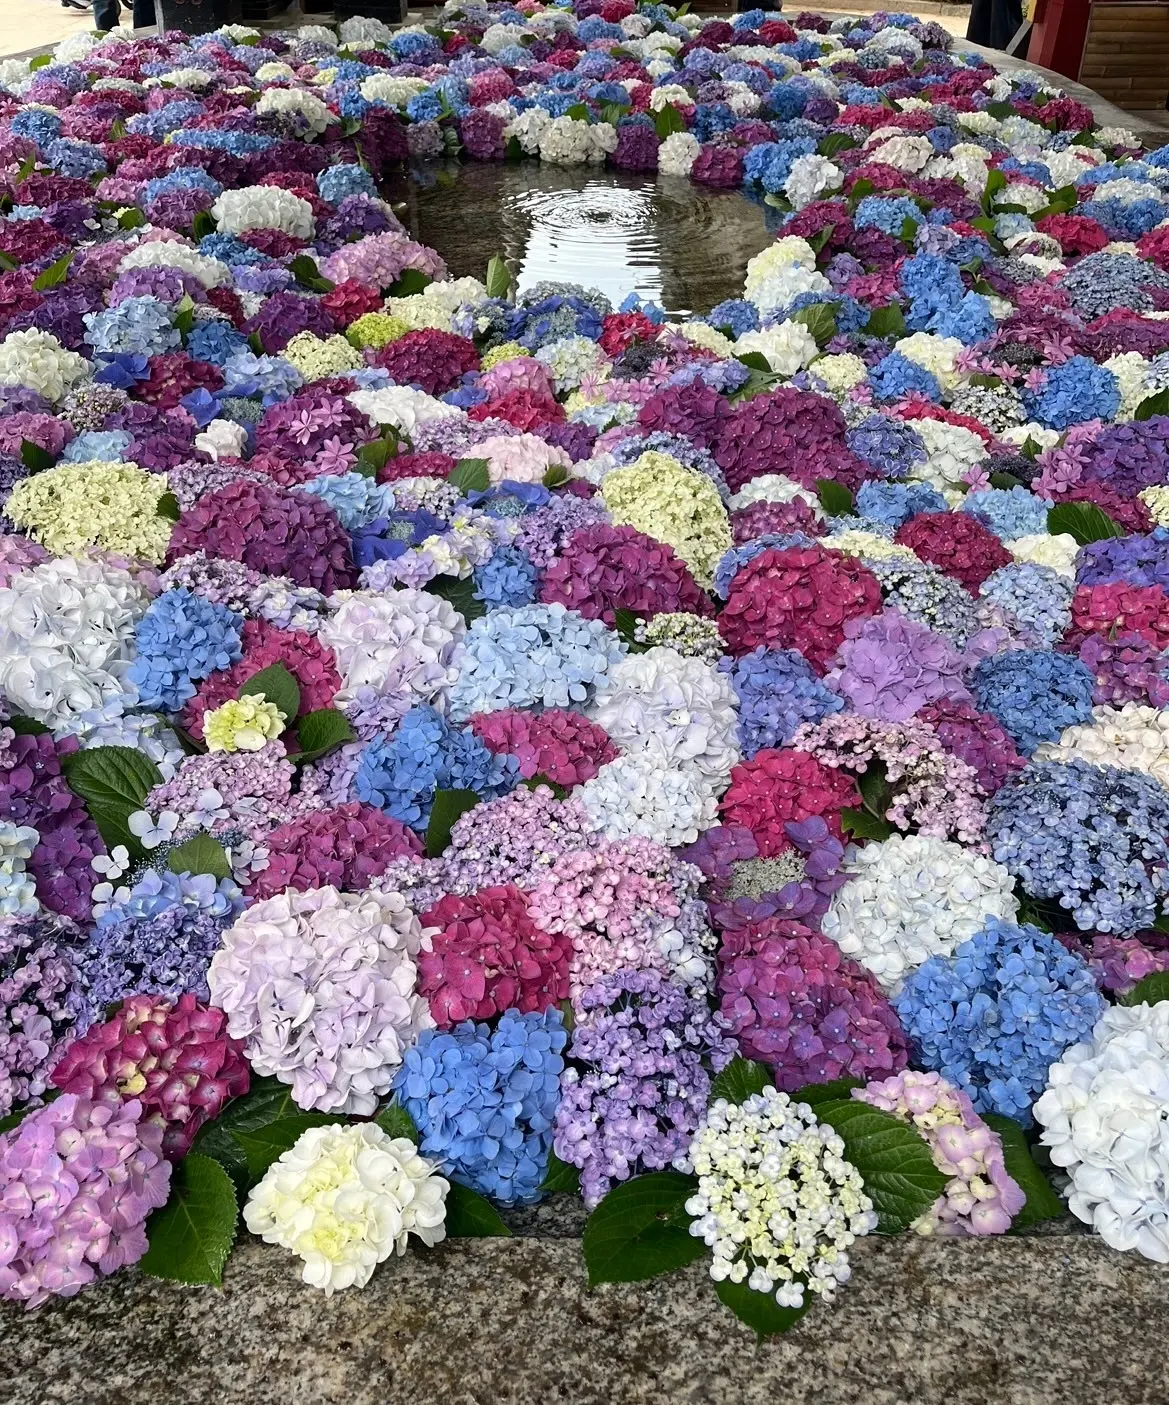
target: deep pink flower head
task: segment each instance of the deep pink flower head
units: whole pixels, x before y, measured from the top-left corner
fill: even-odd
[[[1092,701],[1097,705],[1120,706],[1130,701],[1147,702],[1158,708],[1169,706],[1169,684],[1160,675],[1161,649],[1141,634],[1125,632],[1116,634],[1089,633],[1079,645],[1078,656],[1092,671],[1095,681]]]
[[[1012,775],[1025,768],[1026,760],[1018,751],[1012,738],[992,715],[980,712],[965,702],[944,698],[925,706],[917,715],[917,721],[932,726],[945,750],[974,768],[978,783],[987,795],[993,795]]]
[[[839,408],[829,398],[785,385],[776,390],[738,403],[722,426],[712,451],[733,492],[761,474],[781,472],[814,491],[817,479],[834,478],[854,492],[869,470],[848,448],[845,439],[847,425]]]
[[[874,614],[882,608],[881,587],[873,574],[855,558],[817,546],[766,549],[741,568],[733,578],[719,626],[731,654],[741,657],[757,647],[798,649],[818,671],[824,672],[844,639],[846,621]]]
[[[829,685],[848,701],[853,711],[885,721],[898,722],[912,718],[927,703],[942,699],[968,703],[972,697],[962,681],[966,662],[947,639],[890,607],[876,615],[847,621],[844,626],[845,639],[837,652],[834,669],[825,677]]]
[[[299,717],[331,706],[341,683],[333,650],[313,636],[300,631],[285,630],[263,619],[250,619],[245,622],[242,633],[243,657],[228,669],[213,674],[202,683],[195,695],[185,706],[181,724],[195,739],[202,740],[205,713],[238,696],[245,683],[257,673],[279,663],[293,675],[300,690]]]
[[[519,757],[521,778],[541,776],[559,786],[569,788],[595,777],[601,766],[619,755],[605,730],[579,713],[565,709],[552,708],[538,715],[513,709],[471,716],[470,725],[475,734],[496,754],[511,754]]]
[[[900,1071],[908,1061],[907,1039],[897,1017],[873,976],[843,954],[835,942],[795,920],[770,918],[755,925],[725,933],[719,957],[719,1011],[738,1040],[744,1056],[770,1065],[778,1088],[786,1092],[844,1077],[866,1077]]]
[[[753,834],[761,857],[775,857],[794,846],[785,826],[791,821],[802,821],[814,816],[822,816],[834,838],[843,839],[840,811],[861,805],[854,778],[845,771],[824,766],[812,755],[790,748],[761,750],[749,761],[739,763],[731,770],[731,783],[720,804],[724,824],[745,826]]]
[[[1151,947],[1138,937],[1121,938],[1101,932],[1056,933],[1061,944],[1085,960],[1099,988],[1114,997],[1126,995],[1136,984],[1147,976],[1169,970],[1169,949]]]
[[[656,393],[640,408],[638,424],[649,432],[664,432],[683,436],[706,448],[714,443],[724,423],[732,415],[732,407],[726,398],[699,379],[685,384],[666,387]]]
[[[467,897],[447,895],[421,917],[424,928],[438,928],[431,941],[431,950],[418,953],[419,991],[428,999],[432,1017],[441,1029],[465,1019],[486,1019],[511,1008],[523,1013],[544,1011],[567,997],[571,939],[563,932],[551,935],[537,927],[530,914],[528,898],[513,885],[485,888]]]
[[[967,513],[927,512],[917,514],[897,530],[895,541],[913,551],[920,559],[931,563],[958,581],[974,596],[978,596],[982,582],[995,571],[1014,560],[999,539],[975,517]]]
[[[269,866],[254,875],[246,890],[250,901],[258,901],[290,889],[301,891],[328,886],[349,892],[361,892],[370,886],[372,879],[383,874],[392,860],[400,856],[422,854],[422,844],[415,832],[378,808],[353,801],[330,809],[314,811],[272,830],[263,841],[269,853]]]
[[[1161,651],[1169,646],[1169,596],[1159,585],[1136,586],[1121,582],[1078,587],[1072,599],[1072,625],[1065,638],[1064,648],[1077,649],[1089,635],[1100,635],[1112,640],[1124,634],[1139,636]]]
[[[16,1128],[0,1136],[0,1297],[33,1309],[52,1296],[71,1297],[96,1279],[137,1261],[148,1247],[144,1226],[148,1215],[167,1201],[172,1168],[162,1155],[163,1128],[142,1118],[142,1105],[137,1099],[104,1101],[66,1093],[24,1117]]]
[[[561,603],[590,619],[601,619],[612,628],[619,608],[650,618],[659,613],[687,612],[707,617],[713,613],[712,603],[672,548],[628,526],[615,527],[599,524],[576,531],[544,573],[540,598],[545,603]]]
[[[434,396],[441,395],[456,385],[463,374],[478,368],[479,356],[473,342],[449,332],[428,328],[408,332],[403,336],[387,344],[376,356],[374,364],[385,369],[397,384],[416,386]]]
[[[735,147],[708,144],[701,147],[690,173],[692,181],[714,187],[729,189],[739,186],[743,178],[743,151]]]
[[[416,453],[400,453],[394,457],[388,458],[377,474],[377,482],[384,483],[411,477],[434,477],[445,480],[458,462],[454,457],[437,451]]]
[[[170,561],[203,550],[208,556],[234,560],[269,575],[287,575],[298,584],[316,588],[326,594],[356,584],[349,539],[332,509],[319,497],[246,481],[235,481],[208,494],[175,525],[170,542]]]
[[[251,1077],[242,1042],[227,1035],[224,1011],[199,1004],[193,994],[182,994],[175,1003],[158,995],[135,995],[126,1000],[110,1021],[93,1025],[69,1047],[51,1075],[51,1083],[65,1092],[114,1104],[133,1097],[141,1104],[143,1120],[157,1124],[163,1130],[162,1151],[169,1161],[179,1160],[187,1153],[201,1124],[217,1116],[227,1101],[247,1093]]]

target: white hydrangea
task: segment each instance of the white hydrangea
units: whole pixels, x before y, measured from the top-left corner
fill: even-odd
[[[606,155],[617,148],[617,130],[610,122],[588,123],[563,116],[553,118],[542,134],[539,143],[539,153],[541,160],[558,165],[603,164]]]
[[[731,497],[728,507],[731,512],[740,511],[757,502],[788,503],[801,496],[819,520],[824,520],[825,514],[814,491],[781,474],[767,473],[752,479]]]
[[[1103,363],[1105,368],[1111,371],[1117,380],[1121,398],[1121,404],[1115,418],[1119,420],[1128,420],[1133,418],[1139,405],[1149,395],[1148,384],[1149,363],[1139,352],[1120,352]]]
[[[1077,1217],[1094,1228],[1112,1249],[1136,1251],[1157,1262],[1169,1264],[1169,1001],[1150,1004],[1110,1006],[1095,1027],[1090,1040],[1070,1047],[1050,1069],[1048,1087],[1034,1105],[1034,1115],[1052,1162],[1070,1175],[1069,1208]]]
[[[222,458],[242,458],[247,440],[247,432],[244,426],[232,421],[220,418],[216,418],[206,425],[204,429],[195,436],[194,445],[196,450],[205,453],[216,463]]]
[[[1035,533],[1016,538],[1003,544],[1016,561],[1049,567],[1069,578],[1075,578],[1075,560],[1079,550],[1079,545],[1074,537],[1066,533],[1059,534]]]
[[[859,529],[851,529],[819,539],[819,544],[825,548],[838,551],[861,558],[880,560],[899,559],[913,561],[918,559],[912,550],[879,534]]]
[[[159,77],[148,78],[143,86],[149,88],[168,84],[173,87],[196,91],[209,86],[212,82],[212,75],[203,69],[191,67],[178,67],[168,71]]]
[[[506,126],[504,133],[505,140],[516,139],[525,153],[532,156],[539,154],[541,140],[551,125],[552,117],[542,108],[534,107],[525,111]]]
[[[573,335],[556,339],[541,346],[535,353],[535,359],[545,366],[551,375],[557,392],[561,393],[576,388],[586,375],[595,371],[602,361],[606,360],[605,353],[594,340],[578,335]]]
[[[921,437],[928,453],[924,463],[915,464],[910,471],[909,477],[914,480],[927,482],[947,494],[960,488],[964,475],[986,459],[987,451],[982,439],[971,430],[939,420],[914,418],[908,421]]]
[[[65,348],[52,333],[33,328],[9,333],[0,343],[0,386],[23,386],[38,392],[52,402],[60,401],[72,386],[88,377],[91,370],[89,362],[81,355]]]
[[[587,712],[625,753],[650,750],[667,765],[692,767],[716,797],[728,787],[731,768],[739,761],[737,698],[727,676],[696,657],[685,657],[673,648],[657,646],[639,654],[631,654],[611,666]]]
[[[936,376],[944,390],[951,390],[963,376],[957,370],[957,359],[965,349],[964,344],[958,339],[925,332],[916,332],[897,341],[894,348],[909,360]]]
[[[466,625],[462,615],[446,600],[410,587],[382,594],[362,590],[348,595],[335,613],[319,626],[320,642],[333,649],[342,682],[336,700],[341,709],[366,695],[393,700],[395,713],[400,716],[418,703],[431,703],[443,708],[447,689],[457,680]]]
[[[356,17],[344,20],[339,27],[339,36],[342,43],[347,45],[364,41],[368,43],[388,43],[393,36],[393,31],[379,19],[367,17]]]
[[[286,63],[277,61],[262,64],[256,71],[255,77],[259,83],[273,83],[295,80],[296,75],[294,69]]]
[[[249,186],[223,190],[209,211],[223,233],[240,234],[257,229],[274,229],[299,239],[311,239],[316,229],[312,205],[292,192],[275,186]]]
[[[0,690],[15,710],[55,728],[66,724],[78,715],[123,695],[123,679],[134,657],[134,629],[149,604],[150,594],[125,570],[84,558],[60,557],[17,573],[9,587],[0,589]]]
[[[735,353],[735,345],[729,338],[707,323],[699,321],[688,321],[680,324],[667,324],[668,330],[682,336],[694,345],[710,351],[721,359],[730,359]]]
[[[839,190],[843,181],[843,174],[840,168],[827,158],[816,154],[810,154],[799,157],[793,162],[787,179],[784,184],[784,192],[794,208],[798,211],[827,193]]]
[[[786,321],[761,330],[748,332],[739,337],[736,343],[736,355],[757,352],[765,357],[772,371],[786,377],[794,376],[820,353],[814,337],[806,325],[800,322]]]
[[[1013,922],[1018,910],[1012,875],[999,864],[953,842],[932,837],[898,835],[848,851],[845,867],[851,878],[834,896],[821,928],[844,952],[872,972],[884,989],[894,992],[907,973],[934,955],[947,955],[982,928],[988,916]]]
[[[652,111],[659,112],[669,105],[683,105],[690,106],[693,102],[693,98],[685,86],[678,84],[665,84],[655,87],[651,94],[649,105]]]
[[[645,750],[607,762],[594,777],[573,793],[582,802],[595,827],[612,840],[640,835],[672,848],[695,842],[701,833],[717,822],[717,801],[695,769],[673,769],[655,751]]]
[[[304,1261],[303,1281],[332,1295],[336,1291],[367,1284],[376,1266],[394,1254],[403,1255],[410,1232],[430,1247],[445,1238],[445,1200],[450,1184],[437,1173],[437,1165],[422,1156],[409,1138],[392,1138],[374,1122],[347,1126],[335,1124],[308,1128],[290,1149],[271,1165],[249,1195],[243,1214],[249,1232],[291,1251]]]
[[[368,416],[374,425],[388,424],[407,437],[412,437],[419,426],[436,419],[465,417],[461,411],[415,388],[406,385],[352,392],[347,398],[351,404]]]
[[[38,911],[40,904],[36,896],[35,880],[27,873],[26,865],[40,839],[39,830],[30,826],[18,826],[6,820],[0,820],[0,917],[32,914]]]
[[[1063,433],[1040,425],[1035,421],[1028,421],[1023,424],[1009,426],[1001,431],[997,437],[1007,443],[1022,447],[1029,438],[1042,450],[1049,449],[1059,443]]]
[[[333,117],[328,106],[316,95],[304,89],[290,89],[272,87],[265,89],[255,109],[258,116],[270,116],[282,118],[290,122],[297,134],[307,140],[324,133]]]
[[[686,1201],[685,1210],[693,1217],[689,1233],[705,1242],[714,1252],[709,1274],[716,1281],[746,1282],[752,1290],[774,1295],[780,1307],[802,1308],[808,1291],[829,1304],[851,1273],[847,1251],[857,1238],[876,1229],[877,1218],[858,1171],[844,1158],[844,1142],[830,1125],[818,1121],[810,1107],[769,1086],[736,1105],[721,1098],[712,1103],[690,1146],[687,1160],[698,1179],[698,1191]]]
[[[911,135],[897,135],[883,141],[871,154],[871,160],[892,166],[903,171],[915,173],[921,172],[934,157],[935,151],[928,139],[923,136]]]
[[[140,268],[174,268],[197,279],[208,290],[232,281],[231,268],[220,260],[203,255],[177,240],[156,240],[138,245],[125,254],[118,267],[119,272]]]
[[[1144,772],[1169,789],[1169,710],[1161,710],[1135,702],[1128,702],[1120,709],[1104,706],[1092,708],[1092,722],[1066,728],[1057,742],[1045,742],[1038,749],[1035,759],[1063,761],[1081,759],[1093,765],[1103,765]]]
[[[359,87],[360,94],[365,100],[371,103],[395,107],[402,107],[413,97],[427,90],[431,85],[426,79],[412,77],[396,77],[380,71],[363,79]]]
[[[505,49],[519,44],[525,33],[523,25],[494,23],[487,28],[479,42],[480,46],[488,55],[495,55]]]

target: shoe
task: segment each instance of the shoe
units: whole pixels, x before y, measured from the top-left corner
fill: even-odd
[[[89,4],[80,2],[82,0],[60,0],[62,8],[69,8],[84,12],[90,8]]]

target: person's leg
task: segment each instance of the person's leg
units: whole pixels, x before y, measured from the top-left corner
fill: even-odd
[[[107,31],[115,27],[119,23],[120,9],[120,0],[94,0],[94,16],[95,28],[99,31]]]
[[[133,0],[133,25],[137,29],[156,25],[157,21],[154,0]]]

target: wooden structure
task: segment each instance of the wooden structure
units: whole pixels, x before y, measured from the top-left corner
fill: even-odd
[[[1027,57],[1029,61],[1057,71],[1093,89],[1127,111],[1163,109],[1169,104],[1169,0],[1037,0]]]

